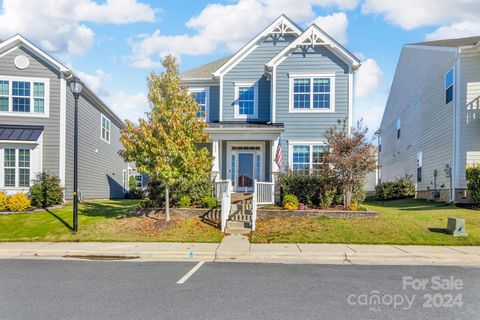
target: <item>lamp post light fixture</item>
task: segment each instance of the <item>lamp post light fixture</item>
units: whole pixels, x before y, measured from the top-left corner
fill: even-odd
[[[78,77],[72,76],[69,80],[69,87],[74,97],[75,102],[74,113],[74,157],[73,180],[73,232],[78,232],[78,100],[82,92],[83,88],[83,84]]]

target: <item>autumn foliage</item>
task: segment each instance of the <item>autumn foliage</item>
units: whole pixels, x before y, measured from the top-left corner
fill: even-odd
[[[126,161],[130,161],[135,163],[139,172],[151,175],[155,179],[161,180],[165,184],[166,204],[166,217],[169,221],[169,188],[179,179],[194,179],[205,176],[211,167],[211,158],[206,148],[197,148],[197,143],[204,143],[208,141],[208,136],[203,132],[207,125],[203,118],[196,117],[199,106],[182,85],[175,58],[171,56],[167,56],[162,63],[165,70],[158,75],[152,72],[148,80],[148,99],[150,103],[150,110],[146,115],[146,119],[140,119],[138,124],[126,120],[126,128],[122,131],[121,138],[124,148],[120,153]]]

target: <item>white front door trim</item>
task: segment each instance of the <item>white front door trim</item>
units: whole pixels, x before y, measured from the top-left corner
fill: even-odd
[[[265,176],[264,172],[265,164],[264,165],[265,157],[264,153],[265,147],[265,141],[259,141],[251,142],[253,141],[237,142],[227,142],[227,157],[226,161],[227,165],[227,179],[231,179],[234,190],[239,191],[245,191],[244,188],[237,189],[238,171],[238,154],[243,153],[253,153],[253,179],[257,178],[256,177],[257,167],[257,162],[256,160],[257,156],[260,156],[260,164],[259,168],[260,172],[260,181],[265,181]],[[259,147],[259,150],[233,150],[233,147]],[[232,175],[232,156],[236,157],[235,158],[235,171]],[[251,189],[246,191],[252,191]]]

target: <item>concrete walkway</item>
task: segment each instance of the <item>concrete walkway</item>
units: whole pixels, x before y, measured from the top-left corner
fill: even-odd
[[[108,258],[127,257],[150,261],[216,261],[282,263],[348,264],[393,265],[443,265],[466,266],[480,266],[480,247],[428,246],[372,245],[320,244],[250,244],[246,236],[236,235],[225,237],[221,244],[201,243],[148,243],[144,242],[126,243],[65,242],[61,243],[39,242],[0,242],[0,258],[7,259],[24,258],[61,259],[66,257],[71,258],[80,258],[87,256],[94,258]]]

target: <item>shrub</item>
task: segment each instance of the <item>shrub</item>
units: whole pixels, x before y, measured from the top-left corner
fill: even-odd
[[[212,193],[212,183],[209,178],[203,178],[199,179],[181,179],[176,182],[172,188],[171,196],[173,203],[178,203],[178,200],[183,196],[189,196],[192,204],[197,205],[202,205],[204,197],[209,197]]]
[[[289,210],[293,210],[298,209],[299,203],[298,197],[293,194],[286,194],[283,198],[282,204],[285,209]]]
[[[480,164],[475,164],[477,165],[470,166],[466,168],[466,172],[467,188],[475,204],[476,203],[480,203]]]
[[[355,203],[351,203],[347,208],[347,210],[352,211],[357,211],[358,209],[358,205]]]
[[[144,193],[142,189],[137,187],[136,187],[132,189],[129,189],[126,195],[126,198],[129,199],[143,199],[144,197]]]
[[[128,182],[129,190],[130,190],[138,188],[138,182],[135,177],[136,176],[130,176]]]
[[[178,205],[178,202],[182,196],[190,196],[191,204],[198,205],[203,205],[203,198],[211,196],[212,186],[212,182],[207,178],[193,180],[181,179],[174,183],[170,190],[170,200],[172,204]],[[150,178],[147,187],[147,197],[151,206],[154,207],[163,207],[165,200],[165,186],[163,182],[154,178]]]
[[[394,181],[390,181],[379,184],[375,187],[376,195],[377,199],[382,200],[387,200],[400,199],[411,198],[415,196],[415,186],[413,182],[408,178],[402,178]]]
[[[8,199],[7,195],[3,192],[0,192],[0,211],[5,211],[7,209],[8,203]]]
[[[324,188],[331,185],[331,179],[328,177],[323,175],[315,174],[310,175],[298,172],[290,172],[281,175],[279,179],[279,185],[284,194],[292,194],[296,196],[299,201],[309,206],[319,206],[319,195],[323,192]]]
[[[189,196],[187,195],[183,195],[185,196],[181,196],[177,202],[178,207],[182,208],[186,208],[190,207],[191,203],[191,200]]]
[[[336,193],[336,188],[330,187],[325,186],[321,193],[320,192],[319,201],[319,205],[322,209],[326,209],[330,207],[332,204],[334,200]]]
[[[40,207],[45,208],[60,204],[63,202],[63,190],[60,184],[60,179],[55,175],[51,173],[47,172],[40,172],[36,177],[29,191],[29,195],[31,199],[31,204],[36,207]]]
[[[8,199],[8,204],[7,206],[10,211],[17,212],[25,211],[31,207],[31,203],[30,199],[26,195],[22,193],[19,193],[12,196]]]
[[[202,205],[204,208],[213,209],[217,207],[217,200],[215,196],[207,196],[202,199]]]

